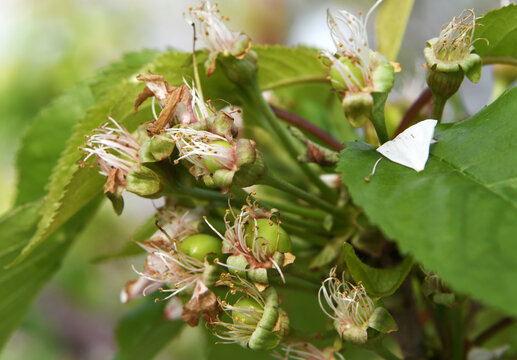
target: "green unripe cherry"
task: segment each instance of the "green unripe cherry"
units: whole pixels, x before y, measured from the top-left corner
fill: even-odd
[[[241,309],[244,311],[234,310],[232,311],[232,315],[233,323],[236,324],[256,325],[260,320],[260,315],[264,310],[262,306],[255,300],[251,298],[246,297],[242,297],[232,306],[235,308]]]
[[[218,161],[212,156],[206,156],[208,157],[204,159],[204,164],[207,168],[212,174],[216,171],[222,168]],[[218,140],[216,141],[211,143],[211,145],[214,145],[223,147],[231,149],[233,147],[227,141],[223,140]]]
[[[217,237],[205,234],[197,234],[188,237],[181,242],[179,246],[180,250],[187,255],[200,261],[204,261],[206,254],[214,254],[214,258],[217,257],[219,258],[222,257],[222,253],[221,249],[222,245],[221,240]]]
[[[263,250],[265,250],[268,255],[272,255],[277,250],[283,253],[291,251],[291,241],[289,236],[284,229],[272,220],[265,218],[256,219],[257,233],[257,241]],[[255,221],[252,221],[245,226],[246,242],[247,245],[251,250],[255,236]]]

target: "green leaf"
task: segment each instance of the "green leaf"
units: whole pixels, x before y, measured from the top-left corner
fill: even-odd
[[[106,116],[111,115],[122,123],[129,122],[130,118],[134,119],[132,107],[127,105],[135,98],[142,86],[131,80],[140,72],[144,70],[149,58],[147,52],[139,64],[133,60],[123,72],[119,66],[114,66],[121,77],[117,84],[112,84],[110,89],[94,107],[90,109],[84,117],[73,119],[77,123],[73,128],[71,137],[66,141],[66,146],[53,171],[42,209],[42,217],[38,225],[37,231],[13,264],[22,261],[28,254],[90,201],[101,191],[104,180],[101,176],[96,174],[94,170],[87,168],[81,168],[78,163],[84,154],[77,149],[84,144],[84,135],[89,134],[94,129],[104,123]],[[102,86],[100,80],[92,86]],[[125,105],[120,107],[120,102]],[[96,92],[102,93],[101,89]]]
[[[144,302],[132,310],[122,318],[116,329],[116,336],[118,347],[118,353],[115,359],[122,360],[130,360],[151,359],[170,341],[183,328],[184,324],[181,320],[169,321],[165,319],[164,313],[167,302],[163,301],[155,302],[152,294],[144,299]]]
[[[185,81],[192,86],[194,75],[193,77],[192,53],[183,53],[175,51],[169,51],[160,56],[148,66],[149,70],[156,74],[162,75],[167,82],[173,86],[181,86]],[[208,78],[201,76],[201,80],[204,96],[214,99],[213,104],[218,108],[226,106],[228,104],[218,99],[223,99],[230,102],[236,102],[233,85],[225,78],[221,71],[216,71]],[[202,71],[203,63],[207,56],[202,52],[198,52],[197,56],[198,66],[201,73]]]
[[[138,52],[125,54],[121,60],[113,63],[106,67],[98,71],[94,78],[90,87],[95,98],[99,99],[104,95],[110,91],[112,87],[123,79],[133,76],[135,74],[135,70],[142,68],[146,64],[151,62],[157,58],[160,54],[160,52],[156,50],[145,50]]]
[[[474,45],[478,54],[484,58],[491,57],[505,58],[517,60],[517,5],[511,4],[509,6],[494,10],[489,12],[477,21],[477,26],[475,30],[475,40]]]
[[[294,48],[275,45],[254,45],[253,49],[258,55],[258,78],[262,91],[295,84],[311,82],[319,82],[328,83],[326,69],[318,57],[318,50],[302,46]]]
[[[9,263],[16,255],[25,243],[24,239],[29,238],[34,231],[39,217],[38,213],[41,206],[40,202],[23,205],[18,207],[0,219],[0,266]],[[3,314],[2,322],[0,322],[0,347],[4,345],[9,336],[23,316],[28,307],[28,304],[17,304],[13,306],[13,302],[20,299],[20,293],[30,296],[29,305],[33,298],[32,293],[37,293],[32,289],[28,292],[28,284],[23,283],[19,284],[20,276],[16,276],[15,269],[8,271],[2,270],[0,273],[0,282],[2,286],[2,300],[0,300],[0,314]],[[32,263],[29,267],[33,267]]]
[[[517,89],[513,89],[467,121],[437,128],[435,136],[439,141],[431,147],[431,154],[425,170],[420,173],[385,159],[379,163],[375,174],[368,183],[363,180],[380,156],[372,146],[360,143],[352,143],[342,152],[339,168],[355,202],[363,208],[372,221],[380,226],[387,236],[397,241],[403,251],[409,252],[426,267],[435,271],[457,291],[469,293],[487,304],[501,308],[512,314],[517,314],[517,287],[512,285],[517,277],[517,244],[514,237],[517,232],[517,146],[517,123],[513,117],[517,110]]]
[[[253,50],[258,54],[258,78],[261,88],[265,90],[302,83],[313,82],[327,83],[325,68],[318,58],[318,50],[306,47],[293,48],[280,46],[260,45],[254,45]],[[193,73],[191,53],[168,52],[159,57],[149,68],[153,72],[161,75],[172,85],[177,86],[182,84],[184,78],[188,83],[192,83]],[[201,76],[204,95],[214,99],[223,99],[232,103],[238,101],[233,84],[228,81],[221,70],[216,68],[215,72],[208,78]],[[201,52],[197,52],[197,61],[201,70],[207,55]],[[216,104],[224,107],[227,103]]]
[[[406,257],[402,262],[393,267],[384,269],[375,268],[363,263],[357,256],[352,245],[344,243],[344,254],[345,260],[348,270],[355,282],[362,282],[368,294],[373,297],[385,297],[394,293],[402,283],[413,266],[413,261],[410,257]]]
[[[93,79],[78,85],[57,98],[50,104],[41,110],[23,136],[17,156],[18,187],[17,192],[16,205],[37,200],[46,194],[45,186],[49,180],[52,170],[64,148],[67,140],[72,135],[72,130],[79,120],[85,116],[87,109],[94,105],[96,99],[100,98],[115,83],[125,77],[130,76],[134,66],[140,63],[149,61],[156,57],[157,51],[142,51],[144,52],[127,54],[121,61],[115,63],[100,71]]]
[[[71,134],[73,127],[79,118],[83,117],[89,107],[93,105],[94,100],[87,84],[82,83],[59,97],[39,113],[23,136],[17,158],[18,186],[17,190],[16,205],[34,201],[44,196],[46,192],[45,188],[53,168],[66,143]]]
[[[62,260],[73,240],[93,214],[96,208],[97,202],[83,210],[59,232],[55,234],[42,246],[37,254],[18,266],[6,270],[3,268],[13,260],[34,232],[39,218],[39,213],[42,203],[39,201],[19,206],[0,219],[0,269],[0,283],[3,295],[0,300],[0,348],[3,346],[24,315],[39,292],[60,266]]]
[[[413,6],[414,0],[385,0],[379,11],[376,24],[378,47],[377,51],[383,54],[391,61],[396,61],[400,49],[411,11]]]

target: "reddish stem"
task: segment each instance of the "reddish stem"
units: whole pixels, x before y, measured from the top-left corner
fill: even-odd
[[[493,336],[499,332],[503,330],[509,326],[515,324],[515,319],[510,317],[504,317],[477,336],[473,341],[473,345],[480,346],[482,345]]]
[[[420,95],[411,106],[404,115],[401,122],[395,132],[393,137],[395,137],[406,129],[411,125],[415,118],[420,112],[423,107],[431,100],[432,96],[431,90],[427,87]]]
[[[336,151],[340,151],[345,148],[340,142],[331,135],[325,131],[315,125],[304,119],[295,114],[283,109],[270,105],[273,111],[277,117],[294,126],[305,132],[310,134],[324,143]]]

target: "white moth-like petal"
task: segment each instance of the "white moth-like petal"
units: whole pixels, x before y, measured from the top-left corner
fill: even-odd
[[[410,127],[401,133],[394,139],[385,143],[375,150],[390,160],[401,165],[411,168],[418,172],[424,170],[429,154],[429,150],[437,120],[429,119],[420,122]]]

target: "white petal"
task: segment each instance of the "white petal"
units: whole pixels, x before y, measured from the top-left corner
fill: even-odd
[[[418,172],[424,170],[429,154],[429,149],[433,136],[437,120],[429,119],[420,122],[408,128],[400,134],[394,139],[385,143],[375,150],[380,153],[392,161],[402,165],[413,169]]]

